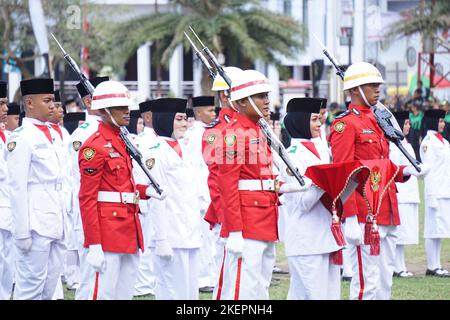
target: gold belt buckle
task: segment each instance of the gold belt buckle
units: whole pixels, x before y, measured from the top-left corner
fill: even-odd
[[[274,182],[274,192],[279,193],[280,187],[280,181],[277,179],[275,179]]]
[[[134,204],[138,204],[139,203],[140,197],[139,191],[136,190],[134,194],[133,201]]]

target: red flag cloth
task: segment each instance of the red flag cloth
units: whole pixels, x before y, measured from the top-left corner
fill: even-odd
[[[5,144],[6,142],[6,138],[4,133],[0,128],[0,137]]]
[[[35,126],[41,130],[42,131],[43,131],[46,136],[51,143],[53,143],[53,139],[52,139],[50,131],[48,126],[47,125],[43,125],[35,124]]]
[[[364,244],[370,245],[370,255],[379,255],[380,249],[380,239],[377,222],[377,217],[381,207],[381,205],[387,190],[395,181],[395,179],[400,169],[390,159],[376,159],[374,160],[359,160],[362,164],[370,168],[370,176],[364,187],[358,186],[357,189],[363,196],[368,207],[368,213],[365,227]]]
[[[63,139],[63,135],[60,127],[58,126],[60,125],[54,124],[50,124],[52,128],[56,131],[57,131],[61,138],[62,141]]]
[[[357,189],[363,187],[369,176],[370,170],[365,166],[361,164],[359,160],[349,161],[339,163],[318,165],[308,167],[304,175],[313,181],[314,184],[325,192],[321,199],[323,205],[332,213],[335,208],[338,217],[342,215],[343,208],[341,199],[340,198],[348,186],[348,183],[351,178],[355,179],[358,183]]]
[[[340,163],[311,166],[306,170],[305,176],[311,179],[313,183],[325,192],[321,199],[322,204],[328,209],[333,216],[332,221],[331,230],[337,244],[340,246],[345,246],[345,239],[343,234],[339,217],[342,216],[343,208],[341,197],[346,190],[350,188],[349,183],[350,179],[354,179],[362,188],[369,176],[369,168],[365,167],[358,161],[349,161]],[[333,264],[342,265],[342,249],[331,253],[331,260]]]

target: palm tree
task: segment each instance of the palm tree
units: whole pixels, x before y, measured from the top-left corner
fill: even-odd
[[[403,18],[399,21],[395,23],[390,27],[391,31],[386,36],[388,45],[394,39],[399,37],[410,36],[418,33],[421,34],[423,44],[428,43],[433,43],[437,36],[438,32],[447,33],[450,28],[450,2],[446,0],[442,0],[438,1],[434,0],[426,2],[422,0],[417,7],[403,13]],[[433,76],[435,71],[434,62],[434,55],[433,50],[430,53],[430,86],[433,87]],[[448,50],[448,43],[446,43],[447,48]]]
[[[115,38],[120,45],[116,50],[122,50],[126,48],[128,56],[132,55],[139,45],[148,41],[158,41],[158,47],[152,54],[153,63],[168,66],[174,50],[178,45],[182,44],[186,52],[190,50],[190,45],[183,33],[191,26],[210,50],[217,56],[221,54],[226,55],[226,65],[236,65],[240,59],[247,68],[256,59],[280,65],[280,56],[292,57],[302,48],[301,39],[302,27],[295,21],[289,17],[271,12],[261,6],[260,1],[228,0],[215,1],[211,0],[172,0],[174,10],[166,13],[156,13],[140,17],[134,20],[125,22],[119,25],[115,33]],[[207,78],[204,72],[203,80]],[[111,55],[115,54],[113,49]]]

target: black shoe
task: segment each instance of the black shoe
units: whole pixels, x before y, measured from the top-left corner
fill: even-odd
[[[288,271],[284,271],[280,268],[276,266],[274,266],[273,269],[273,273],[280,274],[289,274],[289,272]]]
[[[427,269],[425,275],[428,276],[445,277],[450,277],[450,272],[444,269],[440,268],[437,268],[433,270]]]
[[[214,287],[206,286],[204,287],[199,288],[199,291],[202,293],[212,293],[214,291]]]
[[[352,278],[352,277],[347,276],[343,276],[342,279],[342,281],[351,282]]]

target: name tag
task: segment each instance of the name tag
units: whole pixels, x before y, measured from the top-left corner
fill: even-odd
[[[111,153],[109,154],[111,158],[115,158],[120,157],[120,154],[116,152]]]
[[[372,134],[374,131],[371,129],[363,129],[362,132],[364,134]]]
[[[250,140],[250,144],[259,144],[260,140],[259,138],[255,138],[257,139],[252,139]]]

